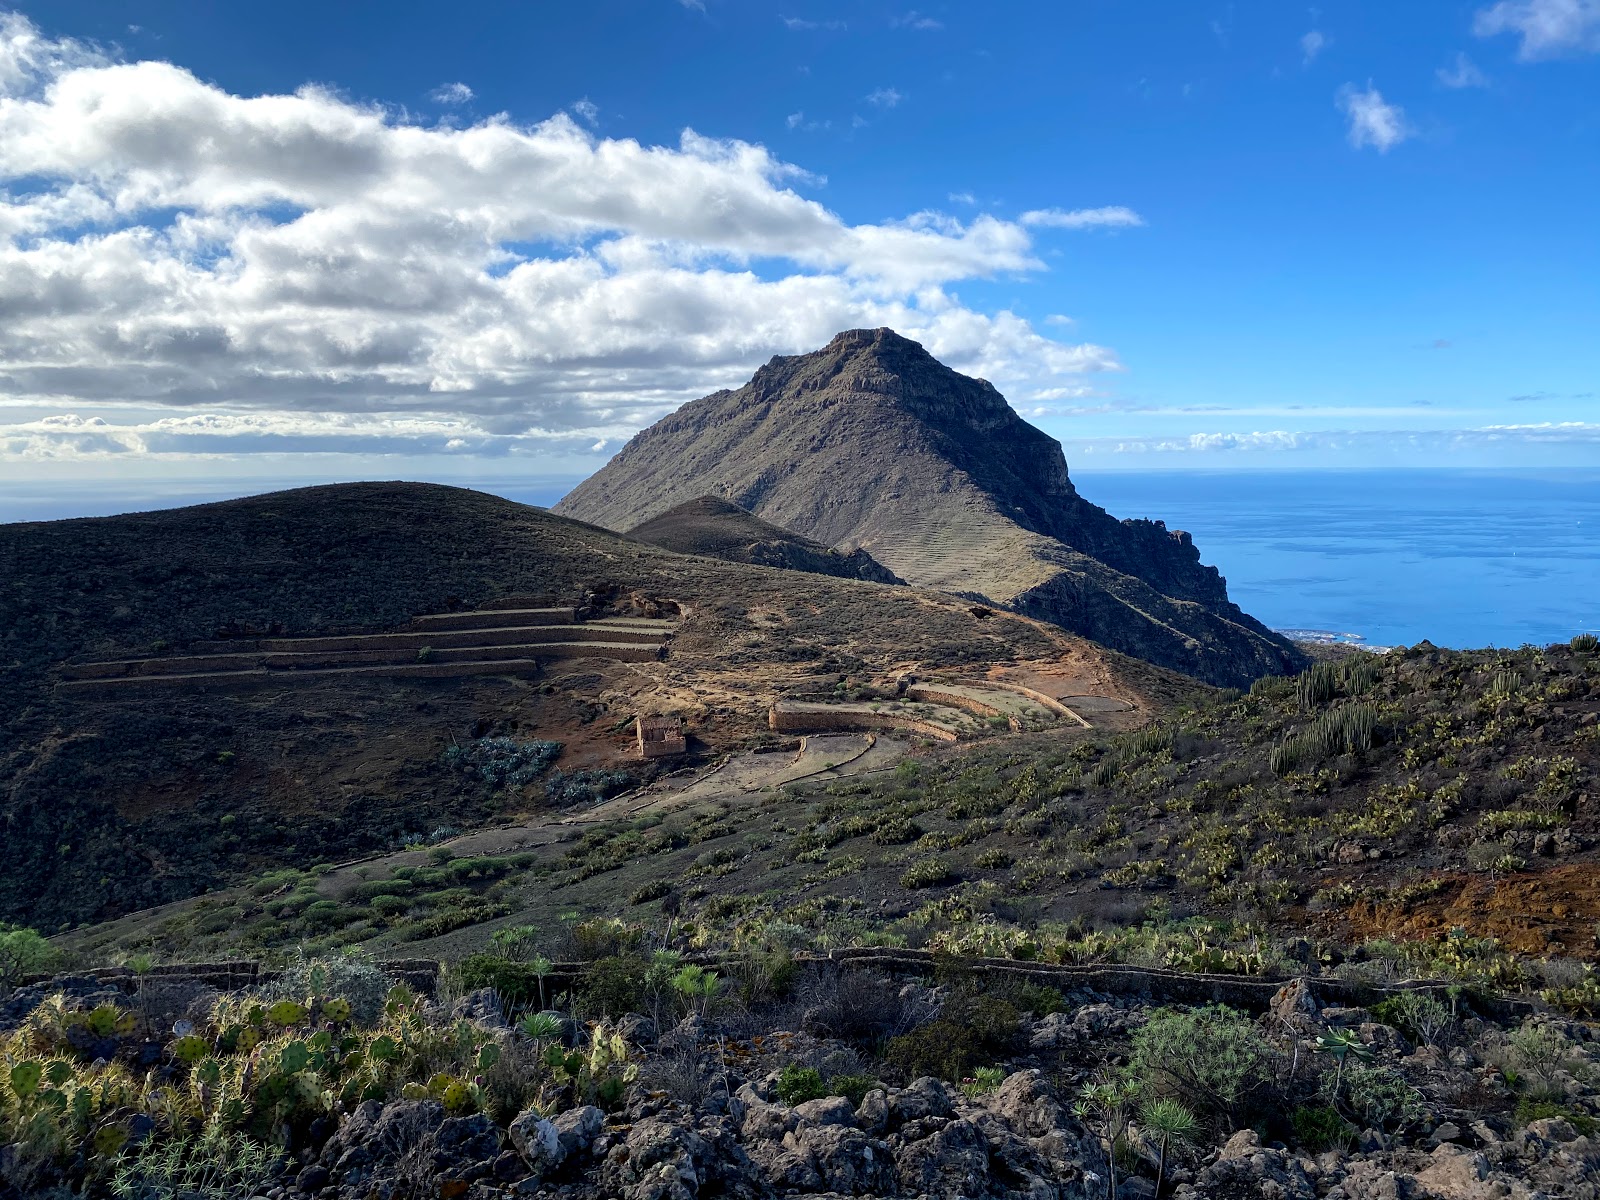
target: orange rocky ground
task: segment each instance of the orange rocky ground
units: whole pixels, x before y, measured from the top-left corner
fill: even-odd
[[[1496,937],[1507,949],[1526,954],[1594,958],[1600,921],[1600,868],[1591,862],[1538,867],[1506,878],[1457,873],[1439,875],[1447,885],[1431,896],[1403,904],[1357,904],[1338,916],[1336,923],[1346,935],[1362,938],[1428,939],[1443,936],[1458,927],[1475,936]]]

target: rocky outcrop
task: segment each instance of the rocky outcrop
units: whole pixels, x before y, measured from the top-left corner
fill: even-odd
[[[772,359],[745,387],[696,400],[636,436],[609,464],[563,499],[555,511],[616,530],[635,528],[708,494],[845,554],[862,549],[889,570],[915,585],[970,595],[1049,621],[1126,653],[1220,684],[1244,684],[1264,674],[1299,670],[1300,652],[1232,605],[1217,569],[1202,564],[1190,537],[1157,521],[1115,519],[1076,493],[1059,443],[1022,420],[992,385],[947,369],[917,344],[886,329],[843,332],[818,353]]]

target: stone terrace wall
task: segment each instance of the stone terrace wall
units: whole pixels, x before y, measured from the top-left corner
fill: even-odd
[[[797,953],[797,965],[831,965],[843,970],[870,969],[894,976],[926,977],[942,970],[988,979],[1011,978],[1046,984],[1066,992],[1083,991],[1133,998],[1147,1003],[1193,1005],[1220,1004],[1258,1015],[1269,1011],[1276,995],[1294,979],[1192,973],[1114,964],[1062,965],[1004,959],[957,959],[928,952],[893,948],[851,947],[820,954]],[[92,978],[132,994],[142,979],[192,980],[222,991],[240,990],[276,980],[280,972],[266,970],[257,962],[163,965],[138,976],[126,967],[100,968],[73,973],[76,978]],[[1418,980],[1384,987],[1323,976],[1300,976],[1320,1005],[1368,1006],[1387,995],[1408,991],[1428,991],[1448,1002],[1449,983]],[[433,959],[379,961],[378,966],[423,994],[433,994],[441,964]],[[1470,1005],[1501,1020],[1534,1012],[1534,1004],[1512,997],[1488,997],[1474,994]],[[552,994],[579,985],[593,964],[583,962],[554,963],[544,981]],[[686,954],[685,962],[723,970],[728,965],[719,953]],[[49,977],[34,977],[25,984],[48,983]]]
[[[915,684],[907,688],[906,695],[909,699],[928,702],[963,710],[985,718],[999,717],[1005,719],[1013,732],[1021,731],[1021,722],[1015,717],[996,706],[963,694],[944,690],[935,685]]]

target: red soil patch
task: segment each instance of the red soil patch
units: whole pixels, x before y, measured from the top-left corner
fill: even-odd
[[[1462,874],[1442,875],[1451,885],[1432,896],[1403,905],[1356,905],[1342,914],[1341,923],[1355,937],[1436,938],[1459,926],[1474,935],[1495,937],[1509,950],[1532,955],[1558,955],[1596,959],[1597,926],[1600,922],[1600,864],[1571,863],[1500,878]]]

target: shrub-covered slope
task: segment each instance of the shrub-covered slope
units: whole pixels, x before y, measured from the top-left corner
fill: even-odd
[[[1002,613],[979,622],[964,602],[920,591],[681,555],[465,488],[374,482],[303,489],[217,504],[121,517],[0,526],[0,853],[0,916],[52,929],[190,895],[261,870],[335,860],[545,804],[546,786],[497,793],[443,757],[447,749],[488,737],[563,743],[558,772],[617,772],[635,712],[671,711],[687,718],[697,745],[713,749],[757,736],[774,693],[831,688],[842,674],[874,675],[907,666],[993,663],[1077,653],[1102,660],[1117,678],[1155,681],[1161,674],[1035,622]],[[507,599],[678,617],[665,662],[622,664],[584,658],[553,666],[537,679],[305,680],[239,692],[218,686],[80,692],[55,689],[59,665],[71,659],[173,654],[230,626],[311,633],[388,630],[418,616]]]
[[[1600,658],[1581,641],[1578,648],[1460,653],[1422,647],[1382,657],[1364,656],[1179,710],[1165,720],[1123,736],[1038,734],[973,749],[928,750],[877,776],[806,785],[568,829],[517,857],[456,854],[447,846],[365,869],[364,879],[268,876],[248,892],[212,897],[155,921],[88,931],[72,944],[165,950],[196,944],[245,954],[308,939],[315,946],[362,944],[394,951],[465,954],[502,926],[559,924],[563,913],[673,915],[710,946],[781,924],[831,945],[858,942],[1071,961],[1128,961],[1252,973],[1287,967],[1294,956],[1385,937],[1417,944],[1395,959],[1425,973],[1458,957],[1488,978],[1518,979],[1517,956],[1593,960],[1600,907],[1595,776],[1600,767]]]

